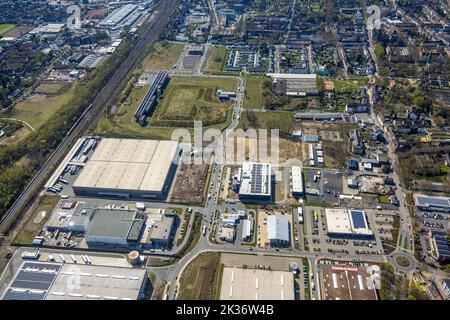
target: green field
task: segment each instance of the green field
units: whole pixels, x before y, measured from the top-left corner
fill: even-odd
[[[247,111],[242,113],[240,124],[240,127],[245,130],[250,128],[259,129],[261,128],[266,129],[279,129],[283,133],[287,134],[291,134],[294,122],[293,118],[292,113],[288,112],[274,112],[270,111],[264,112],[257,112]]]
[[[226,58],[227,50],[225,46],[215,46],[211,48],[210,48],[204,69],[205,72],[218,72],[222,71],[226,62]]]
[[[13,24],[0,24],[0,36],[3,36],[4,35],[15,28],[15,25]]]
[[[36,129],[44,125],[47,120],[60,109],[69,103],[75,94],[75,85],[53,85],[39,85],[37,92],[33,93],[27,100],[17,103],[14,108],[2,116],[17,119],[24,121]]]
[[[171,70],[176,63],[185,45],[178,43],[164,42],[160,42],[155,45],[152,50],[149,54],[145,59],[143,63],[143,68],[151,70]]]
[[[255,108],[259,109],[264,107],[263,90],[263,83],[268,78],[260,76],[248,76],[246,78],[245,97],[244,101],[243,106],[250,109]]]
[[[170,81],[164,93],[163,98],[150,122],[151,126],[172,127],[193,127],[193,121],[202,121],[204,126],[218,125],[226,123],[230,117],[230,109],[233,102],[221,102],[217,96],[217,90],[221,89],[225,91],[236,91],[238,84],[238,80],[233,78],[217,78],[199,77],[195,78],[189,77],[174,77]]]

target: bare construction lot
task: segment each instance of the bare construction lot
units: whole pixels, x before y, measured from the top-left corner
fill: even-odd
[[[179,169],[176,178],[170,200],[172,202],[193,204],[194,203],[202,203],[204,199],[204,187],[207,180],[209,166],[206,164],[185,164],[183,163]]]

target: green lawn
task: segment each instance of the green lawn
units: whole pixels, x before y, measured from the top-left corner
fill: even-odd
[[[243,104],[244,108],[260,108],[264,107],[263,94],[263,83],[268,78],[260,76],[247,76],[246,79],[245,98]]]
[[[15,27],[15,25],[13,24],[0,24],[0,36],[2,36],[6,34],[10,31],[14,29]]]
[[[172,127],[193,127],[193,121],[202,121],[204,126],[223,124],[230,118],[230,110],[233,102],[221,102],[217,96],[217,92],[220,88],[225,91],[236,91],[238,84],[238,80],[233,78],[215,78],[199,77],[195,78],[189,77],[174,77],[170,81],[164,93],[163,98],[150,122],[151,126]]]
[[[204,69],[205,72],[218,72],[222,71],[226,62],[226,60],[227,50],[225,46],[215,46],[210,48]]]
[[[134,87],[127,99],[130,104],[121,104],[118,108],[116,114],[110,117],[101,119],[97,124],[96,131],[95,129],[96,134],[108,137],[114,137],[144,139],[171,140],[173,128],[147,127],[142,127],[134,120],[134,113],[145,94],[149,86],[144,86],[141,88]]]
[[[176,63],[185,45],[178,43],[164,42],[160,42],[155,45],[152,50],[149,54],[144,60],[143,65],[145,69],[154,70],[171,70]]]

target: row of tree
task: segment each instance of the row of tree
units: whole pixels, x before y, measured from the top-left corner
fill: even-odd
[[[0,148],[0,219],[19,195],[34,174],[35,175],[42,165],[45,160],[59,144],[76,121],[119,66],[128,54],[131,46],[131,40],[127,39],[113,55],[100,67],[91,73],[87,81],[77,86],[77,91],[75,96],[70,100],[66,106],[62,108],[50,118],[46,124],[23,140],[15,144],[8,145]]]

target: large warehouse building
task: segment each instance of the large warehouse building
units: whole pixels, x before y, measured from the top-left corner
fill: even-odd
[[[225,267],[223,271],[222,285],[221,287],[220,300],[295,300],[294,285],[294,280],[292,272],[282,271],[274,271],[255,269],[246,269]]]
[[[65,263],[65,264],[45,262],[30,262],[26,261],[20,266],[9,286],[2,296],[2,300],[137,300],[142,298],[147,281],[147,275],[144,269],[101,266]]]
[[[373,237],[373,233],[368,224],[367,219],[364,212],[359,210],[335,209],[325,209],[326,221],[327,227],[327,231],[328,235],[346,236],[353,237]]]
[[[178,142],[168,141],[118,139],[102,139],[93,154],[84,167],[73,185],[73,190],[77,196],[96,196],[141,199],[158,199],[165,198],[175,172],[181,151]]]

